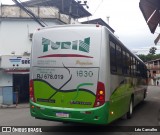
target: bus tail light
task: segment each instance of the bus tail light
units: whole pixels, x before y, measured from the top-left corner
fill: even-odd
[[[103,105],[105,102],[105,88],[104,83],[100,82],[98,82],[97,88],[96,97],[94,105],[94,107],[97,107]]]
[[[36,102],[34,95],[34,89],[33,80],[30,80],[30,84],[28,85],[30,85],[29,89],[30,95],[30,100],[34,102]]]

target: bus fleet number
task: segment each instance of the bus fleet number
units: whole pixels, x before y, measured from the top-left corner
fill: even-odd
[[[93,72],[91,71],[86,71],[78,70],[77,73],[77,77],[92,77],[93,76]]]

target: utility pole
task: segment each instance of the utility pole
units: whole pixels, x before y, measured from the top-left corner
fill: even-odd
[[[110,16],[107,16],[107,22],[109,26],[109,22]]]

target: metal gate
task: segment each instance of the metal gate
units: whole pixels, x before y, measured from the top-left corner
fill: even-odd
[[[3,104],[5,105],[9,105],[13,104],[13,92],[12,87],[3,87],[3,95],[2,93],[3,97]]]
[[[3,102],[3,97],[2,92],[2,88],[0,88],[0,106]]]

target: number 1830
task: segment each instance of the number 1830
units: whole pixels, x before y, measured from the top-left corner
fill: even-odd
[[[77,73],[77,77],[92,77],[93,76],[93,72],[91,71],[86,71],[78,70]]]

